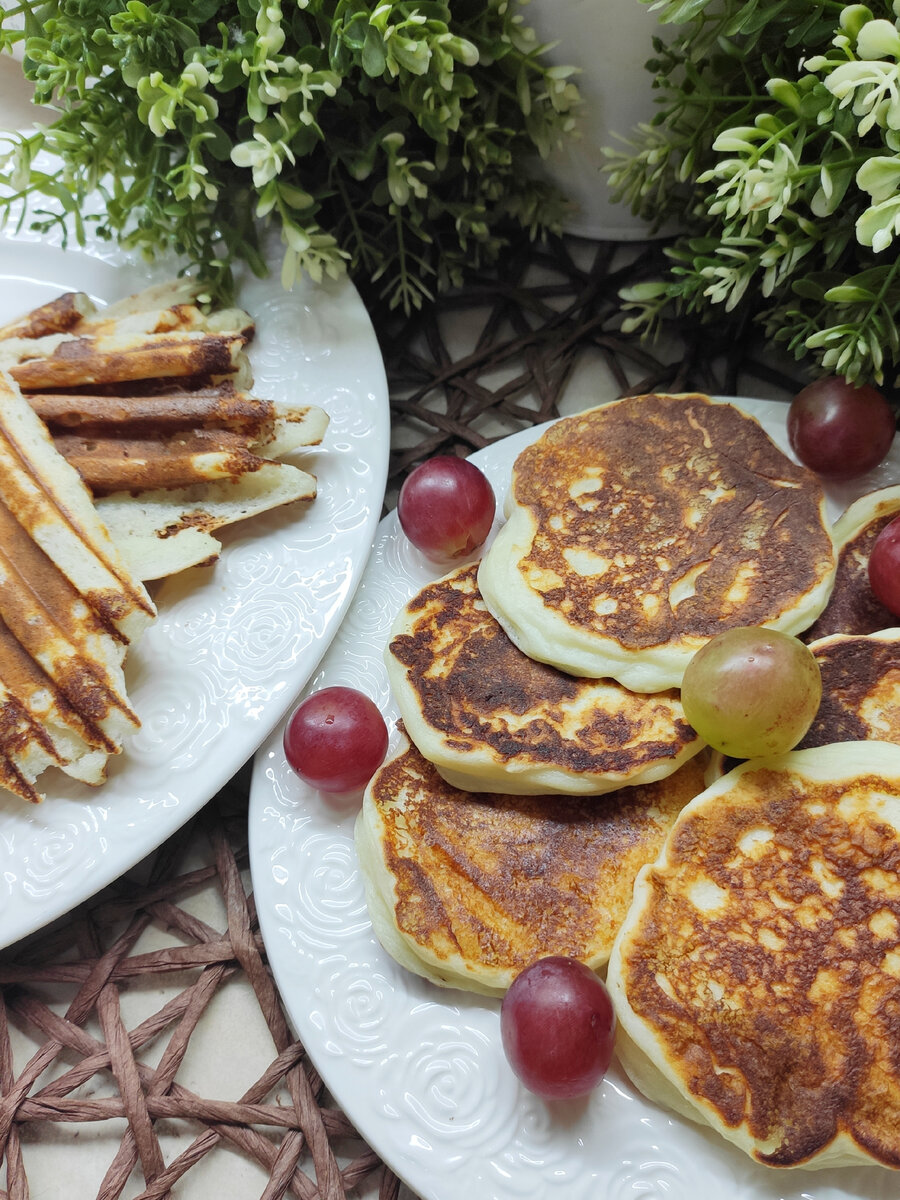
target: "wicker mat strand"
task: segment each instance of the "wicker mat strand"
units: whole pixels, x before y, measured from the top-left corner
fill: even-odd
[[[263,1199],[339,1200],[361,1186],[381,1200],[409,1194],[330,1101],[301,1044],[292,1038],[266,959],[245,878],[249,770],[245,767],[198,818],[134,872],[48,929],[0,954],[0,1158],[6,1173],[0,1200],[29,1200],[29,1145],[50,1127],[77,1130],[100,1125],[124,1132],[104,1176],[92,1193],[99,1200],[162,1200],[170,1195],[190,1199],[209,1195],[196,1172],[214,1156],[233,1154],[260,1165]],[[406,319],[387,312],[376,296],[366,297],[385,359],[391,398],[393,451],[386,505],[390,504],[413,464],[434,453],[468,454],[503,435],[558,415],[567,384],[586,357],[607,371],[615,394],[655,390],[703,390],[718,394],[754,394],[758,380],[789,393],[800,385],[751,335],[717,343],[715,328],[686,321],[664,325],[656,345],[623,331],[620,289],[658,274],[664,250],[659,242],[628,246],[568,238],[516,246],[500,274],[479,279]],[[248,981],[272,1041],[271,1062],[236,1101],[204,1096],[178,1081],[193,1039],[202,1036],[218,997],[236,980]],[[132,987],[158,983],[172,993],[162,1005],[129,1026],[123,1003]],[[77,1131],[67,1145],[67,1180],[59,1195],[89,1200],[78,1179]],[[193,898],[214,888],[224,915],[218,926],[191,911]],[[184,1145],[166,1161],[160,1129],[180,1129]],[[473,341],[461,351],[452,330],[464,313]],[[33,1051],[17,1065],[15,1048],[27,1033]],[[168,937],[167,945],[145,949],[149,935]],[[186,855],[198,865],[181,867]],[[60,1012],[59,993],[69,996]]]
[[[406,474],[417,462],[437,453],[467,455],[510,433],[560,415],[558,407],[575,368],[584,361],[609,378],[608,397],[663,390],[671,392],[702,391],[714,395],[759,395],[761,383],[768,393],[788,398],[805,383],[798,365],[763,342],[757,328],[748,320],[738,334],[689,317],[663,320],[651,339],[622,328],[627,314],[620,291],[659,276],[666,264],[664,241],[624,244],[567,237],[536,244],[525,240],[514,247],[500,273],[478,279],[404,319],[388,312],[376,296],[364,296],[378,334],[390,386],[393,444],[387,499],[389,508]],[[465,311],[479,332],[461,354],[453,336],[454,318]]]
[[[243,771],[201,814],[153,855],[144,881],[128,876],[58,924],[0,955],[0,1152],[7,1168],[3,1200],[27,1200],[29,1193],[22,1127],[35,1124],[127,1121],[127,1129],[96,1193],[98,1200],[114,1200],[125,1192],[137,1200],[162,1200],[171,1195],[203,1195],[203,1191],[173,1187],[218,1146],[228,1146],[257,1161],[268,1176],[262,1200],[290,1195],[302,1200],[344,1200],[346,1194],[380,1170],[379,1200],[396,1200],[400,1185],[339,1110],[323,1103],[323,1084],[288,1028],[281,1002],[266,964],[252,899],[245,891],[247,770]],[[222,984],[239,972],[248,979],[272,1037],[273,1061],[237,1102],[199,1096],[175,1080],[193,1035]],[[190,979],[181,991],[133,1028],[125,1028],[120,991],[138,978],[175,976]],[[186,901],[212,883],[219,891],[228,920],[220,930],[193,916]],[[162,1119],[195,1128],[195,1140],[166,1165],[155,1126]],[[43,1043],[17,1073],[13,1065],[10,1033],[14,1024],[37,1032]],[[152,926],[175,935],[178,944],[138,953],[138,940]],[[48,984],[74,991],[63,1016],[55,1011],[41,993]],[[93,1099],[83,1093],[95,1076],[112,1077],[116,1096]],[[200,845],[207,864],[187,872],[179,868],[187,847]],[[142,1062],[140,1051],[162,1040],[165,1044],[155,1069]],[[81,1200],[74,1155],[67,1195]],[[58,1069],[46,1083],[41,1080],[54,1064]],[[89,1024],[99,1025],[100,1038],[88,1031]],[[287,1102],[272,1102],[277,1089]]]

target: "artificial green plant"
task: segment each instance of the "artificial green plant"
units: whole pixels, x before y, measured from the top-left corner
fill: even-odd
[[[536,232],[559,225],[563,200],[533,167],[573,127],[578,96],[568,67],[552,65],[514,0],[471,0],[367,3],[363,0],[191,0],[126,0],[13,1],[0,14],[0,51],[23,43],[25,71],[38,102],[56,109],[50,125],[7,135],[0,173],[0,218],[65,225],[67,235],[84,238],[84,208],[90,196],[98,234],[152,255],[172,250],[197,267],[213,293],[228,294],[237,262],[264,273],[261,237],[274,226],[282,233],[282,281],[289,286],[301,271],[317,279],[349,269],[376,286],[387,303],[410,310],[442,285],[458,283],[466,269],[496,261],[514,228]]]

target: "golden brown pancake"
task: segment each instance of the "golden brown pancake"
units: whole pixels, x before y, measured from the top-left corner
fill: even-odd
[[[810,648],[820,665],[823,687],[821,704],[811,727],[797,748],[820,746],[838,742],[872,739],[900,743],[900,629],[894,628],[867,635],[856,636],[837,634],[811,643]]]
[[[386,655],[389,679],[407,731],[415,744],[451,784],[464,789],[522,794],[554,793],[599,794],[627,784],[650,782],[670,774],[704,746],[684,717],[679,695],[675,690],[651,695],[631,693],[613,680],[593,680],[569,675],[529,658],[516,648],[487,610],[477,588],[477,564],[470,564],[425,587],[397,616]]]
[[[900,511],[900,487],[895,486],[867,494],[850,505],[834,525],[834,539],[838,557],[834,586],[827,606],[815,623],[803,635],[803,641],[810,642],[836,633],[867,634],[897,625],[897,617],[875,598],[868,580],[868,562],[872,547],[880,532]]]
[[[711,1126],[760,1162],[780,1167],[879,1163],[900,1168],[900,747],[877,741],[844,743],[745,763],[688,804],[677,820],[657,861],[639,874],[632,905],[609,959],[608,979],[619,1022],[618,1054],[635,1084],[649,1096]]]
[[[508,520],[482,561],[478,582],[488,608],[523,652],[574,674],[615,678],[633,690],[650,692],[678,686],[692,654],[712,636],[732,626],[761,625],[794,634],[813,622],[826,603],[834,574],[834,557],[821,484],[812,473],[788,460],[754,420],[731,405],[713,403],[708,397],[651,395],[626,399],[558,422],[517,457],[507,504]]]
[[[368,786],[356,827],[356,844],[374,930],[387,951],[405,967],[437,983],[492,994],[502,993],[526,965],[542,955],[569,954],[597,968],[606,961],[615,933],[630,903],[633,880],[640,866],[654,858],[680,808],[702,788],[702,769],[694,759],[663,781],[619,790],[599,798],[531,797],[464,792],[449,786],[415,748],[409,746],[383,765]]]

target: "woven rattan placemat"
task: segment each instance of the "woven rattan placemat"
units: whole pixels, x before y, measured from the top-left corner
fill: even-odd
[[[256,1180],[231,1188],[228,1194],[334,1200],[363,1191],[382,1200],[409,1194],[330,1102],[321,1080],[291,1032],[265,958],[247,875],[247,796],[250,771],[245,767],[195,820],[135,871],[52,927],[0,954],[0,1147],[6,1182],[0,1200],[45,1200],[51,1189],[29,1187],[29,1179],[46,1179],[48,1157],[63,1173],[52,1189],[54,1197],[143,1200],[217,1195],[222,1172],[237,1179],[242,1163],[257,1163]],[[662,247],[656,243],[629,246],[558,239],[547,245],[519,245],[497,276],[483,279],[407,318],[384,312],[376,295],[365,297],[382,345],[390,386],[394,446],[386,503],[390,505],[411,465],[435,452],[466,454],[499,437],[559,414],[575,371],[596,372],[604,396],[652,390],[703,390],[715,394],[787,394],[799,383],[748,337],[718,344],[715,328],[683,322],[667,327],[656,345],[622,333],[620,287],[650,277],[660,266]],[[271,1061],[250,1085],[231,1078],[227,1066],[240,1048],[216,1033],[215,1011],[234,1004],[238,982],[271,1036]],[[201,1057],[216,1059],[226,1082],[214,1094],[203,1094],[185,1082],[186,1063],[202,1041]],[[94,1127],[102,1127],[115,1148],[100,1179],[87,1179],[80,1168]],[[197,915],[193,901],[200,894],[215,897],[216,920]],[[210,1163],[224,1156],[225,1164],[210,1174]]]

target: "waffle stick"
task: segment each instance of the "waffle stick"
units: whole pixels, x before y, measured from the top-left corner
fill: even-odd
[[[251,317],[238,308],[204,314],[194,302],[197,292],[189,282],[148,289],[102,310],[85,310],[69,331],[42,336],[0,338],[0,363],[6,362],[38,416],[48,425],[59,453],[76,469],[97,500],[102,516],[135,576],[146,581],[215,560],[222,546],[212,533],[222,526],[289,502],[311,500],[316,494],[315,478],[293,465],[276,460],[295,449],[319,444],[327,427],[327,415],[315,406],[272,403],[249,394],[250,366],[244,347],[255,331]],[[18,324],[31,330],[41,327],[37,309]],[[72,302],[61,296],[57,306],[62,311]]]
[[[142,458],[145,487],[184,486],[213,475],[237,475],[259,467],[264,458],[277,458],[297,448],[319,445],[327,427],[327,415],[316,406],[289,405],[262,399],[235,388],[229,380],[218,385],[193,391],[171,389],[152,395],[75,395],[68,393],[34,393],[27,396],[30,404],[50,429],[58,448],[71,462],[75,455],[86,461],[74,463],[94,492],[134,487],[127,461],[119,466],[120,480],[112,485],[89,474],[89,459]],[[202,470],[184,471],[177,477],[165,470],[153,474],[153,460],[219,448],[224,451],[246,451],[258,456],[242,465],[235,461],[228,470],[207,474]],[[129,448],[130,441],[142,441],[141,447]]]
[[[67,434],[54,436],[55,446],[77,471],[95,496],[126,490],[180,487],[215,479],[233,479],[260,468],[266,460],[249,451],[247,436],[227,430],[191,430],[160,438],[100,438]]]
[[[141,335],[142,340],[130,345],[118,337],[58,335],[34,339],[10,339],[0,344],[0,362],[24,391],[50,390],[62,387],[92,385],[98,383],[122,383],[151,378],[176,378],[200,374],[231,375],[239,372],[245,337],[180,330],[179,332]]]
[[[75,778],[95,784],[103,781],[108,755],[119,752],[125,734],[140,724],[126,696],[122,667],[127,649],[156,613],[143,587],[130,576],[78,475],[57,452],[46,429],[21,396],[10,377],[0,374],[0,784],[31,802],[41,798],[34,782],[46,767],[55,764]]]
[[[195,280],[181,279],[153,286],[99,309],[84,292],[68,292],[34,309],[15,321],[0,328],[0,341],[16,338],[39,338],[56,333],[73,332],[90,336],[127,331],[133,333],[160,333],[180,328],[222,333],[229,332],[252,338],[254,329],[252,318],[243,310],[235,308],[219,309],[207,314],[196,304],[199,291]]]
[[[38,338],[71,330],[75,326],[86,316],[96,310],[92,302],[86,294],[78,292],[70,292],[34,309],[17,320],[0,328],[0,341],[15,338]]]

